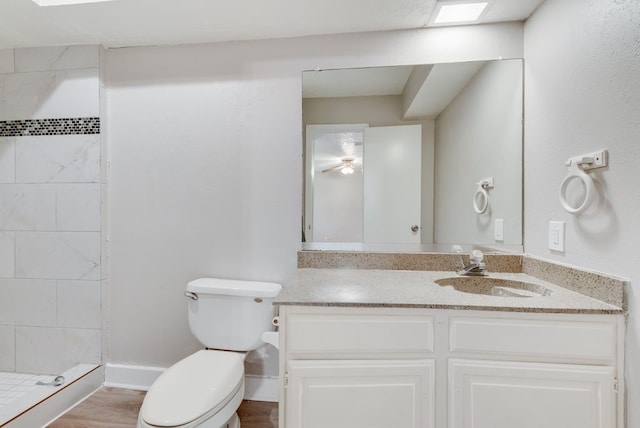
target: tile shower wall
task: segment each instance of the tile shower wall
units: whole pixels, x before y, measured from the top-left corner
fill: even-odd
[[[78,363],[99,363],[101,354],[101,294],[100,283],[101,221],[100,217],[101,193],[99,115],[99,48],[95,46],[16,49],[0,50],[0,370],[33,373],[55,373],[63,371]]]

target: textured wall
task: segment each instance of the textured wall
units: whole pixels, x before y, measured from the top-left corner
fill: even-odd
[[[525,26],[525,251],[530,254],[625,277],[630,280],[629,297],[630,310],[626,346],[629,427],[640,426],[640,342],[640,293],[636,290],[640,277],[640,224],[638,215],[640,208],[638,166],[640,162],[640,3],[633,0],[566,0],[545,2]],[[563,211],[558,201],[558,188],[567,171],[563,164],[569,157],[604,148],[610,151],[610,167],[593,173],[598,185],[599,200],[583,214],[576,216]],[[566,248],[564,253],[551,252],[547,247],[547,232],[549,220],[566,221]]]
[[[301,71],[309,69],[457,61],[522,56],[522,24],[511,23],[467,28],[378,33],[206,45],[118,49],[106,52],[106,117],[111,166],[109,209],[110,235],[110,363],[166,367],[200,347],[188,332],[183,292],[186,282],[202,275],[284,282],[296,268],[296,251],[301,247],[302,157]],[[273,374],[278,365],[257,361],[251,371]]]

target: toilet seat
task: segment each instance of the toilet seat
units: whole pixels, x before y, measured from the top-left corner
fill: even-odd
[[[223,351],[203,350],[190,355],[169,368],[155,381],[145,397],[140,413],[141,422],[150,427],[181,427],[194,426],[194,422],[201,423],[217,413],[232,401],[237,402],[225,418],[230,418],[241,402],[244,389],[244,375],[243,354]]]

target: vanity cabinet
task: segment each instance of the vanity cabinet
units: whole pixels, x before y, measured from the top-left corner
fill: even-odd
[[[435,364],[433,360],[373,360],[291,360],[287,366],[287,426],[315,428],[340,427],[362,428],[381,427],[398,427],[433,428],[434,395],[433,391],[435,378],[434,373]]]
[[[615,371],[613,367],[603,367],[574,365],[450,359],[449,364],[449,426],[453,428],[505,427],[532,428],[562,428],[615,427]]]
[[[284,305],[280,307],[280,369],[281,375],[280,428],[415,428],[623,428],[623,401],[621,397],[623,315],[603,315],[557,314],[405,308],[334,307]]]
[[[433,317],[421,314],[387,314],[376,312],[353,313],[342,310],[319,311],[308,308],[286,308],[280,313],[285,325],[281,327],[281,336],[286,341],[285,362],[285,378],[286,426],[313,428],[342,427],[359,428],[386,427],[435,428],[435,389],[434,331]]]
[[[448,332],[448,426],[452,428],[504,427],[535,428],[595,428],[616,427],[617,366],[623,351],[617,347],[621,319],[615,316],[546,314],[488,313],[475,312],[473,316],[453,311],[447,318]]]

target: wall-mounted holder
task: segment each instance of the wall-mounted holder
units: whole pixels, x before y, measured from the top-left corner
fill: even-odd
[[[483,179],[476,183],[477,187],[476,191],[473,197],[473,208],[476,213],[481,214],[485,212],[488,206],[489,196],[487,190],[494,187],[494,177]]]
[[[561,183],[559,194],[561,206],[568,212],[572,214],[578,214],[586,210],[593,200],[595,192],[594,182],[591,176],[585,172],[594,169],[608,166],[608,150],[602,150],[571,158],[564,163],[568,170],[568,174]],[[567,201],[566,194],[567,188],[570,182],[575,179],[580,180],[583,184],[585,188],[585,196],[583,202],[577,206],[573,206]]]

